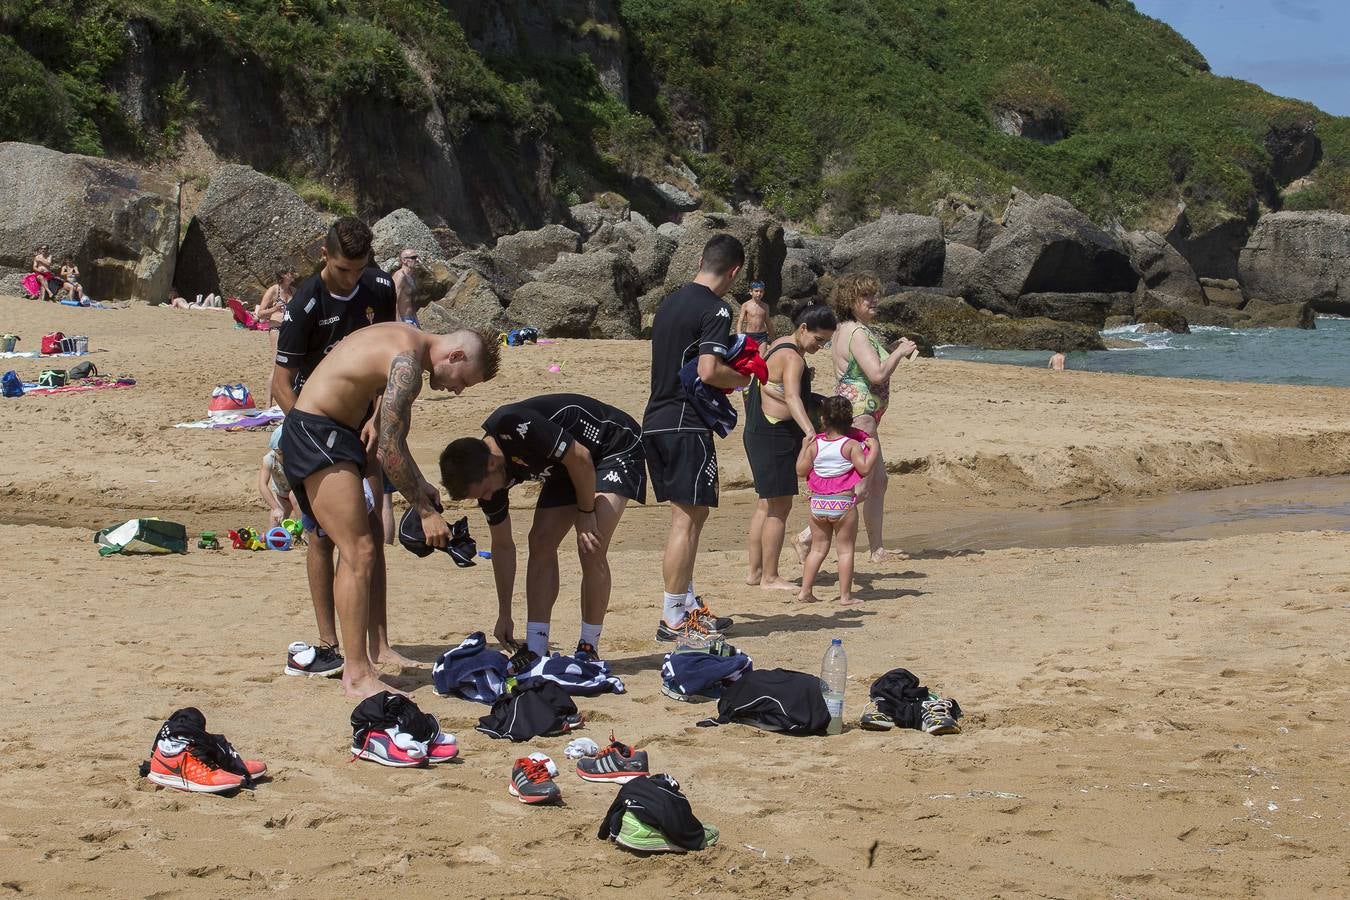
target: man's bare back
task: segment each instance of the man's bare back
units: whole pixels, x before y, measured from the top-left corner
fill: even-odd
[[[367,416],[372,402],[385,391],[393,359],[403,352],[416,354],[423,371],[428,368],[426,349],[432,337],[402,323],[382,323],[368,326],[344,338],[320,364],[307,380],[294,408],[327,417],[356,429]]]

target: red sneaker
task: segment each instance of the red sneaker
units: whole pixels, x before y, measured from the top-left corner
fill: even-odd
[[[352,744],[351,751],[354,759],[363,759],[391,767],[414,767],[427,765],[428,760],[425,745],[415,740],[405,740],[406,747],[399,746],[394,736],[388,733],[391,729],[368,731],[361,745]]]
[[[166,787],[192,792],[220,793],[238,789],[243,783],[244,777],[230,773],[196,757],[189,748],[175,755],[164,754],[157,745],[151,756],[148,777],[153,783]],[[259,774],[266,771],[266,765],[260,762],[248,763],[251,774],[255,765],[261,767]]]
[[[508,787],[509,793],[523,803],[530,804],[555,803],[561,801],[561,790],[552,778],[557,774],[557,768],[550,758],[539,752],[527,757],[516,760]]]
[[[457,739],[455,735],[443,732],[439,732],[433,740],[428,744],[427,761],[432,764],[447,762],[457,757],[458,753]]]

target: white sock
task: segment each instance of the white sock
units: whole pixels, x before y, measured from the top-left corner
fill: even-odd
[[[663,618],[666,624],[673,627],[682,624],[686,617],[686,601],[687,595],[664,592]]]
[[[581,629],[580,642],[590,644],[598,651],[602,625],[588,623],[583,620],[581,624]]]
[[[690,579],[685,597],[684,606],[686,610],[692,610],[697,608],[701,605],[696,595],[693,581]]]
[[[527,622],[527,644],[530,651],[541,657],[547,656],[549,652],[549,644],[550,622]]]

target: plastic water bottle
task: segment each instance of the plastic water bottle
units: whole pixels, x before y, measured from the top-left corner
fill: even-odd
[[[821,684],[823,696],[831,717],[827,732],[830,736],[842,733],[844,700],[847,672],[847,661],[841,638],[834,638],[822,661]]]

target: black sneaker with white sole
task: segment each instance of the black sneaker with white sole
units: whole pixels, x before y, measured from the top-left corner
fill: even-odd
[[[288,654],[284,674],[290,676],[325,677],[335,677],[341,674],[345,665],[345,660],[333,645],[312,646],[302,641],[292,642],[288,649]]]

